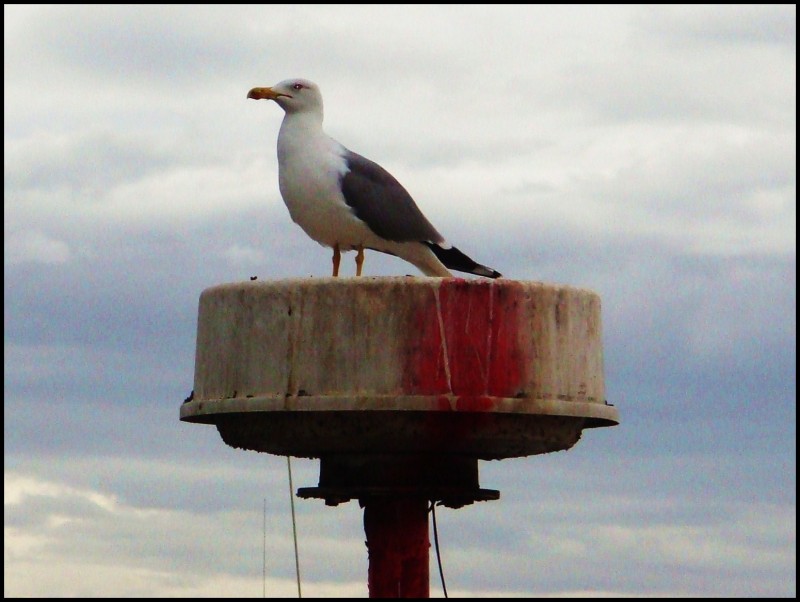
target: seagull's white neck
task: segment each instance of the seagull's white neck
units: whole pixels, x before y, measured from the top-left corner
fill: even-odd
[[[323,115],[321,111],[303,111],[301,112],[287,112],[284,117],[282,124],[281,129],[288,128],[304,130],[310,132],[322,132]]]
[[[318,144],[321,139],[327,138],[322,127],[323,116],[321,111],[305,111],[301,112],[286,113],[281,125],[278,138],[278,152],[279,156],[299,151],[304,147],[309,147]]]

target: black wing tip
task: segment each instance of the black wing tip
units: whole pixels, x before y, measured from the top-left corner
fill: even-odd
[[[427,242],[425,243],[442,263],[446,267],[453,270],[494,279],[502,276],[502,274],[494,269],[477,263],[455,247],[451,247],[446,249],[435,243]]]
[[[473,270],[472,273],[478,275],[494,279],[502,277],[502,274],[496,270],[482,265],[477,265],[477,270]]]

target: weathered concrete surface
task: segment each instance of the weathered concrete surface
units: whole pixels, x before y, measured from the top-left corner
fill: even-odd
[[[584,428],[618,424],[617,410],[605,403],[604,390],[600,298],[591,291],[532,282],[418,278],[326,278],[226,284],[204,290],[200,302],[193,399],[181,407],[181,420],[216,424],[225,442],[233,446],[280,454],[320,457],[333,453],[453,453],[488,459],[543,453],[572,447]]]

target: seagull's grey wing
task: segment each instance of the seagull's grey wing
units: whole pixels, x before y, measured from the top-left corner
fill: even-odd
[[[372,231],[382,238],[396,242],[408,242],[413,241],[439,243],[445,240],[422,213],[410,195],[392,175],[379,165],[364,157],[348,150],[344,156],[349,171],[342,176],[341,187],[346,202],[352,209],[357,217],[365,222]]]

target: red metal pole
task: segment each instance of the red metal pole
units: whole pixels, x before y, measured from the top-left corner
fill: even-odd
[[[375,497],[364,500],[364,521],[369,559],[368,584],[370,598],[429,598],[429,555],[428,502],[426,498],[408,497]]]

